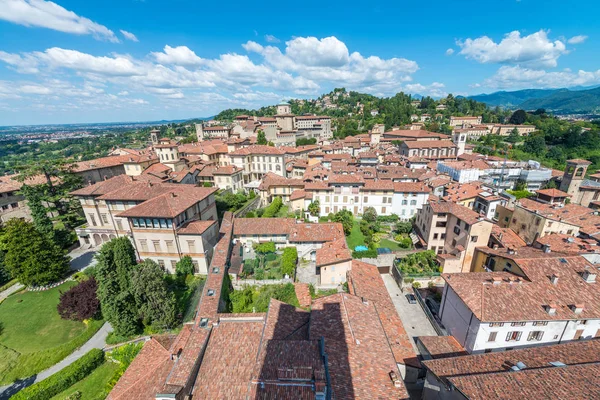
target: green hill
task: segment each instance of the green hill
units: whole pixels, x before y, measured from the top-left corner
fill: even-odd
[[[550,111],[554,111],[564,113],[600,113],[600,87],[586,90],[574,91],[564,89],[551,94],[543,98],[531,99],[523,102],[520,107],[526,110],[532,110],[542,108]]]
[[[526,89],[522,90],[509,92],[505,91],[496,92],[489,94],[482,94],[468,97],[468,98],[485,103],[489,106],[500,106],[512,108],[518,108],[523,102],[534,99],[544,98],[564,89]]]

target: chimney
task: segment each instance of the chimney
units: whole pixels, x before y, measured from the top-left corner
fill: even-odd
[[[492,277],[492,281],[493,285],[499,285],[502,281],[503,280],[499,277]]]
[[[557,284],[559,279],[559,275],[557,274],[553,274],[550,278],[551,281],[553,285],[556,285]]]
[[[543,248],[544,253],[550,253],[551,251],[551,246],[549,244],[545,244],[544,243]]]

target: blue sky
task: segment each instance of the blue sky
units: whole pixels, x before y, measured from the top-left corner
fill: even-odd
[[[322,1],[252,3],[232,1],[227,2],[135,0],[76,1],[0,0],[0,125],[83,122],[100,122],[190,118],[212,115],[227,107],[249,108],[275,103],[284,98],[312,98],[337,86],[385,96],[401,91],[435,96],[474,94],[504,90],[600,85],[600,67],[597,56],[600,45],[600,25],[596,21],[600,7],[595,0],[578,1],[576,6],[561,0],[453,0],[369,2]]]

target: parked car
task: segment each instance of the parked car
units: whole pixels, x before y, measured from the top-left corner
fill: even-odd
[[[414,294],[410,293],[408,293],[407,295],[406,293],[407,302],[408,300],[409,304],[416,304],[416,298]]]

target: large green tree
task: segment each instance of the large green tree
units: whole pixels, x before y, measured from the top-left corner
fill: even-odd
[[[335,222],[339,222],[342,224],[344,232],[346,236],[350,235],[352,229],[353,223],[353,213],[348,210],[341,210],[333,215],[332,221]]]
[[[54,243],[47,235],[38,231],[32,223],[19,219],[11,219],[6,224],[0,237],[0,246],[4,254],[4,267],[9,275],[25,285],[45,285],[60,280],[69,269],[69,259],[61,248]]]
[[[257,142],[255,142],[259,145],[267,145],[268,143],[265,133],[261,130],[259,130],[257,134]]]
[[[98,282],[98,295],[103,315],[112,325],[117,335],[128,337],[140,331],[140,326],[136,304],[131,288],[130,279],[136,264],[135,252],[131,243],[128,238],[122,237],[114,239],[103,245],[97,255],[96,278]]]
[[[149,259],[136,266],[133,271],[131,278],[131,288],[138,312],[138,316],[145,326],[150,326],[155,329],[165,329],[172,328],[176,323],[176,309],[175,296],[169,290],[164,278],[164,270],[155,262]]]

